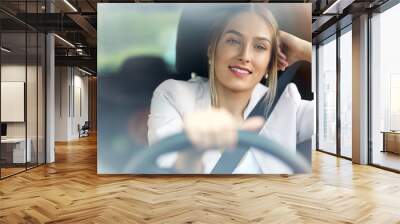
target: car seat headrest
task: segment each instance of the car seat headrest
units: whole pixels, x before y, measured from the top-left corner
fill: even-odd
[[[207,55],[208,37],[211,25],[212,25],[221,7],[212,7],[205,5],[196,5],[194,6],[187,6],[183,8],[178,27],[176,49],[176,69],[179,74],[183,74],[189,78],[192,72],[196,73],[199,76],[208,77],[208,66],[207,68],[208,60]]]

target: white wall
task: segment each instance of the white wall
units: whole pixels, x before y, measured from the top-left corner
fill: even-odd
[[[55,102],[55,118],[56,122],[55,141],[67,141],[79,138],[78,128],[78,124],[83,125],[88,119],[88,77],[86,76],[76,68],[68,67],[56,67]]]
[[[69,69],[66,67],[56,67],[55,70],[55,141],[68,141],[68,121],[69,113],[68,108],[69,106],[68,99],[69,101],[68,90],[70,82]]]
[[[5,82],[10,81],[26,82],[25,78],[26,74],[26,68],[28,73],[29,74],[36,74],[36,67],[30,66],[25,67],[25,63],[24,65],[12,64],[5,64],[1,66],[1,81]],[[10,137],[25,137],[25,130],[26,122],[7,122],[7,136]],[[36,92],[28,92],[27,95],[29,97],[36,97]],[[29,122],[33,120],[29,115],[28,113],[28,120]],[[2,108],[0,109],[4,110],[7,108]],[[27,126],[31,128],[32,125]]]
[[[25,120],[24,116],[25,88],[25,82],[6,82],[2,81],[1,84],[1,121],[4,122],[24,122]]]
[[[25,82],[25,64],[23,65],[11,64],[1,65],[1,77],[2,81],[21,81]],[[28,70],[33,68],[28,66]]]
[[[2,65],[1,68],[1,80],[4,81],[20,81],[25,82],[25,75],[26,73],[25,68],[26,70],[25,65],[11,64],[7,65]],[[25,137],[25,126],[26,126],[24,122],[9,122],[11,123],[7,123],[7,137]],[[6,108],[1,108],[2,110]]]

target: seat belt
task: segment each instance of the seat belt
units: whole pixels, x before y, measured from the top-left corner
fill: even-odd
[[[250,113],[248,117],[261,116],[265,117],[265,121],[267,121],[270,115],[274,109],[278,101],[286,87],[293,79],[300,67],[304,62],[302,61],[298,61],[292,65],[287,68],[280,76],[278,80],[276,95],[274,100],[270,108],[267,108],[263,99],[264,99],[265,95],[260,100],[254,108]],[[237,167],[244,156],[251,147],[240,147],[233,151],[229,150],[225,150],[211,172],[211,174],[224,174],[233,173],[234,169]],[[268,109],[267,114],[264,114],[267,109]]]

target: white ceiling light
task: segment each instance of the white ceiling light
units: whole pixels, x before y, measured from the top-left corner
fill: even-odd
[[[90,76],[93,75],[87,71],[82,69],[78,67],[78,71],[79,70],[84,73]]]
[[[65,39],[60,36],[56,34],[53,35],[68,45],[73,48],[75,48],[75,45],[74,45]]]
[[[78,10],[69,2],[67,1],[69,0],[64,0],[64,1],[74,12],[78,12]]]
[[[324,11],[322,14],[342,14],[344,9],[346,8],[356,0],[337,0],[325,10]]]
[[[83,55],[84,54],[83,49],[79,48],[77,48],[76,51],[78,54],[79,55]]]
[[[12,51],[6,48],[2,47],[1,46],[1,51],[3,51],[7,53],[10,53]]]

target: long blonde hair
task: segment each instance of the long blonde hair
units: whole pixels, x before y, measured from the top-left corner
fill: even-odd
[[[208,51],[207,50],[209,64],[208,66],[210,87],[211,103],[213,107],[219,107],[219,97],[216,90],[215,63],[215,56],[217,45],[228,22],[232,18],[236,15],[243,12],[253,12],[262,17],[270,26],[273,32],[271,41],[272,45],[272,48],[270,60],[266,70],[268,75],[267,81],[268,91],[264,99],[262,99],[266,102],[267,110],[271,107],[275,97],[277,85],[278,59],[278,46],[279,30],[278,25],[273,15],[265,5],[257,4],[244,4],[230,6],[226,12],[220,14],[220,20],[218,18],[211,29],[209,38]],[[265,111],[266,114],[269,111]]]

